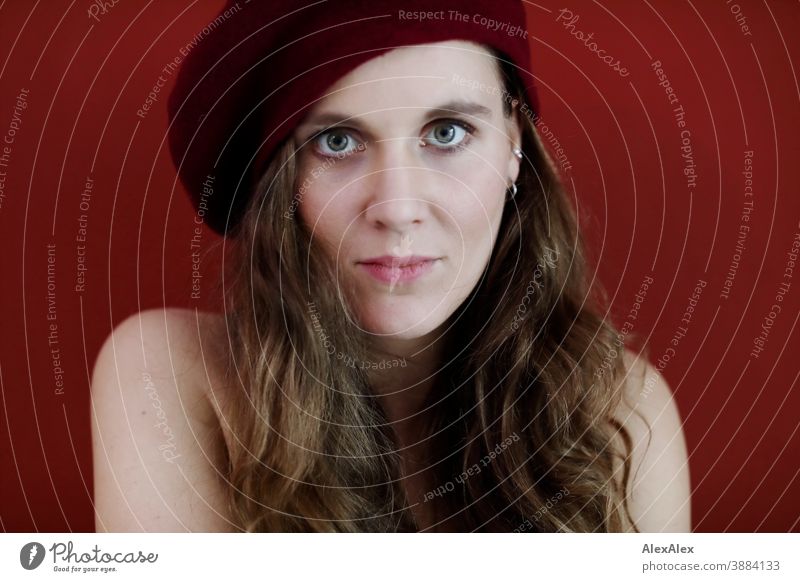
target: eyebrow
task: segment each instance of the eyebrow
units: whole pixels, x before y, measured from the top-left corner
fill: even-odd
[[[454,100],[427,110],[423,119],[427,122],[443,115],[459,114],[470,117],[483,117],[487,118],[491,117],[492,111],[490,108],[476,102],[463,100]],[[322,113],[313,116],[301,124],[303,126],[333,126],[345,124],[358,126],[359,124],[355,115],[350,115],[334,112]]]

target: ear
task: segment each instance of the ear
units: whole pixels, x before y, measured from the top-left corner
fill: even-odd
[[[521,141],[522,137],[521,123],[520,121],[518,103],[515,103],[512,108],[511,115],[505,118],[506,132],[508,139],[508,160],[507,175],[509,183],[517,181],[522,161],[513,153],[516,148],[522,149]]]

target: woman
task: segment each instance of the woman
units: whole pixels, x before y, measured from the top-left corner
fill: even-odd
[[[262,148],[252,164],[258,178],[247,197],[238,195],[249,174],[239,171],[235,198],[219,200],[217,182],[210,196],[196,195],[200,172],[184,170],[183,180],[213,226],[231,239],[231,269],[224,316],[172,310],[146,312],[119,325],[100,353],[93,381],[97,529],[254,531],[687,531],[690,527],[687,459],[679,417],[667,385],[654,369],[622,347],[621,336],[602,316],[603,296],[595,284],[590,292],[575,216],[532,122],[536,107],[520,43],[479,30],[482,20],[522,26],[525,17],[518,3],[475,3],[481,18],[456,17],[426,1],[408,38],[393,38],[387,49],[340,68],[335,53],[358,54],[354,47],[334,45],[323,57],[331,82],[319,82],[305,109],[288,118],[272,109],[261,118]],[[373,42],[387,32],[364,17],[365,6],[338,3],[337,19],[361,24],[357,42]],[[292,38],[306,38],[301,27],[328,31],[320,17],[283,23]],[[155,413],[161,433],[142,419]],[[389,14],[388,2],[369,5]],[[193,92],[178,84],[181,101]],[[288,95],[275,106],[295,101]]]

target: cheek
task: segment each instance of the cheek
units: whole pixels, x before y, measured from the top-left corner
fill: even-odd
[[[485,242],[490,241],[499,224],[505,203],[507,183],[496,168],[483,162],[482,166],[474,166],[463,173],[460,177],[459,194],[451,206],[451,210],[458,225],[467,241],[471,240]]]
[[[451,207],[458,231],[459,240],[454,241],[454,251],[460,255],[456,261],[463,266],[462,272],[457,276],[460,283],[471,283],[480,278],[482,272],[491,256],[500,224],[506,199],[507,182],[503,173],[496,167],[500,162],[484,159],[480,165],[475,164],[461,175],[464,185],[460,187],[459,203],[453,203]]]
[[[446,171],[462,183],[461,188],[466,190],[471,197],[483,203],[488,212],[490,208],[495,209],[504,202],[505,192],[509,182],[507,157],[503,154],[505,146],[497,139],[492,138],[485,141],[481,141],[470,147],[467,153],[458,156],[457,160],[450,164]]]
[[[299,218],[301,222],[309,232],[313,233],[322,228],[326,221],[324,219],[324,202],[311,188],[303,190],[298,190],[295,195],[299,201],[298,210]]]
[[[330,172],[318,171],[319,165],[314,165],[311,171],[302,171],[298,178],[298,185],[295,189],[295,197],[297,201],[297,217],[309,232],[315,244],[324,243],[327,248],[335,253],[341,253],[343,244],[353,226],[355,209],[347,202],[355,198],[347,188],[346,183],[331,178],[335,177]]]

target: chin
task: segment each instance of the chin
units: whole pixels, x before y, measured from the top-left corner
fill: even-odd
[[[380,336],[384,339],[401,340],[410,340],[422,337],[437,329],[446,319],[445,315],[437,311],[435,304],[428,309],[421,306],[410,307],[405,301],[393,302],[384,301],[379,304],[374,303],[365,311],[362,303],[360,315],[363,327],[367,332]]]

